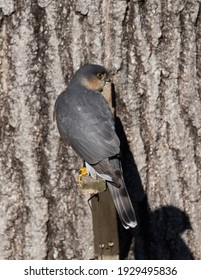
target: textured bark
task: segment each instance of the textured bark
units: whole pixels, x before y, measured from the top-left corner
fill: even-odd
[[[123,124],[129,142],[131,153],[125,143],[127,153],[125,157],[124,171],[127,182],[138,215],[139,227],[134,233],[134,257],[140,259],[178,259],[201,258],[201,140],[201,117],[200,90],[201,68],[201,3],[197,0],[133,0],[128,1],[102,0],[93,1],[87,0],[72,1],[40,0],[0,0],[0,126],[1,130],[0,171],[1,184],[0,189],[0,259],[84,259],[93,258],[93,240],[91,212],[87,203],[87,197],[82,195],[76,185],[76,178],[81,162],[69,147],[65,146],[60,139],[53,117],[54,102],[59,93],[63,90],[76,69],[86,62],[103,64],[112,70],[116,93],[117,114]],[[126,256],[133,234],[120,228],[120,237],[121,259]]]

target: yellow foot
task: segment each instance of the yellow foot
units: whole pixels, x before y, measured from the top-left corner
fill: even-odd
[[[82,176],[86,176],[89,175],[87,171],[86,167],[81,167],[83,168],[80,168],[79,172],[78,181],[78,185],[82,188],[83,185]]]

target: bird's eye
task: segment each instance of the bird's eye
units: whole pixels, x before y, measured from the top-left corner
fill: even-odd
[[[98,73],[96,74],[99,79],[102,79],[104,76],[104,74],[102,73]]]

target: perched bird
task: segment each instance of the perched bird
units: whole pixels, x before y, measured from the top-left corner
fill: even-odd
[[[134,228],[136,225],[136,216],[123,179],[119,155],[120,151],[120,142],[118,137],[115,132],[114,119],[108,103],[101,93],[107,81],[109,81],[108,72],[103,66],[92,64],[87,64],[78,69],[70,82],[66,90],[61,93],[58,97],[55,104],[55,113],[58,129],[63,140],[70,145],[74,150],[86,163],[86,167],[91,176],[95,173],[106,181],[117,211],[123,226],[126,228]]]

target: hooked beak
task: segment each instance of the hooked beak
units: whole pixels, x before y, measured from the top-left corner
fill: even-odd
[[[106,75],[104,80],[106,81],[104,82],[111,82],[110,75],[109,73],[108,75]]]

